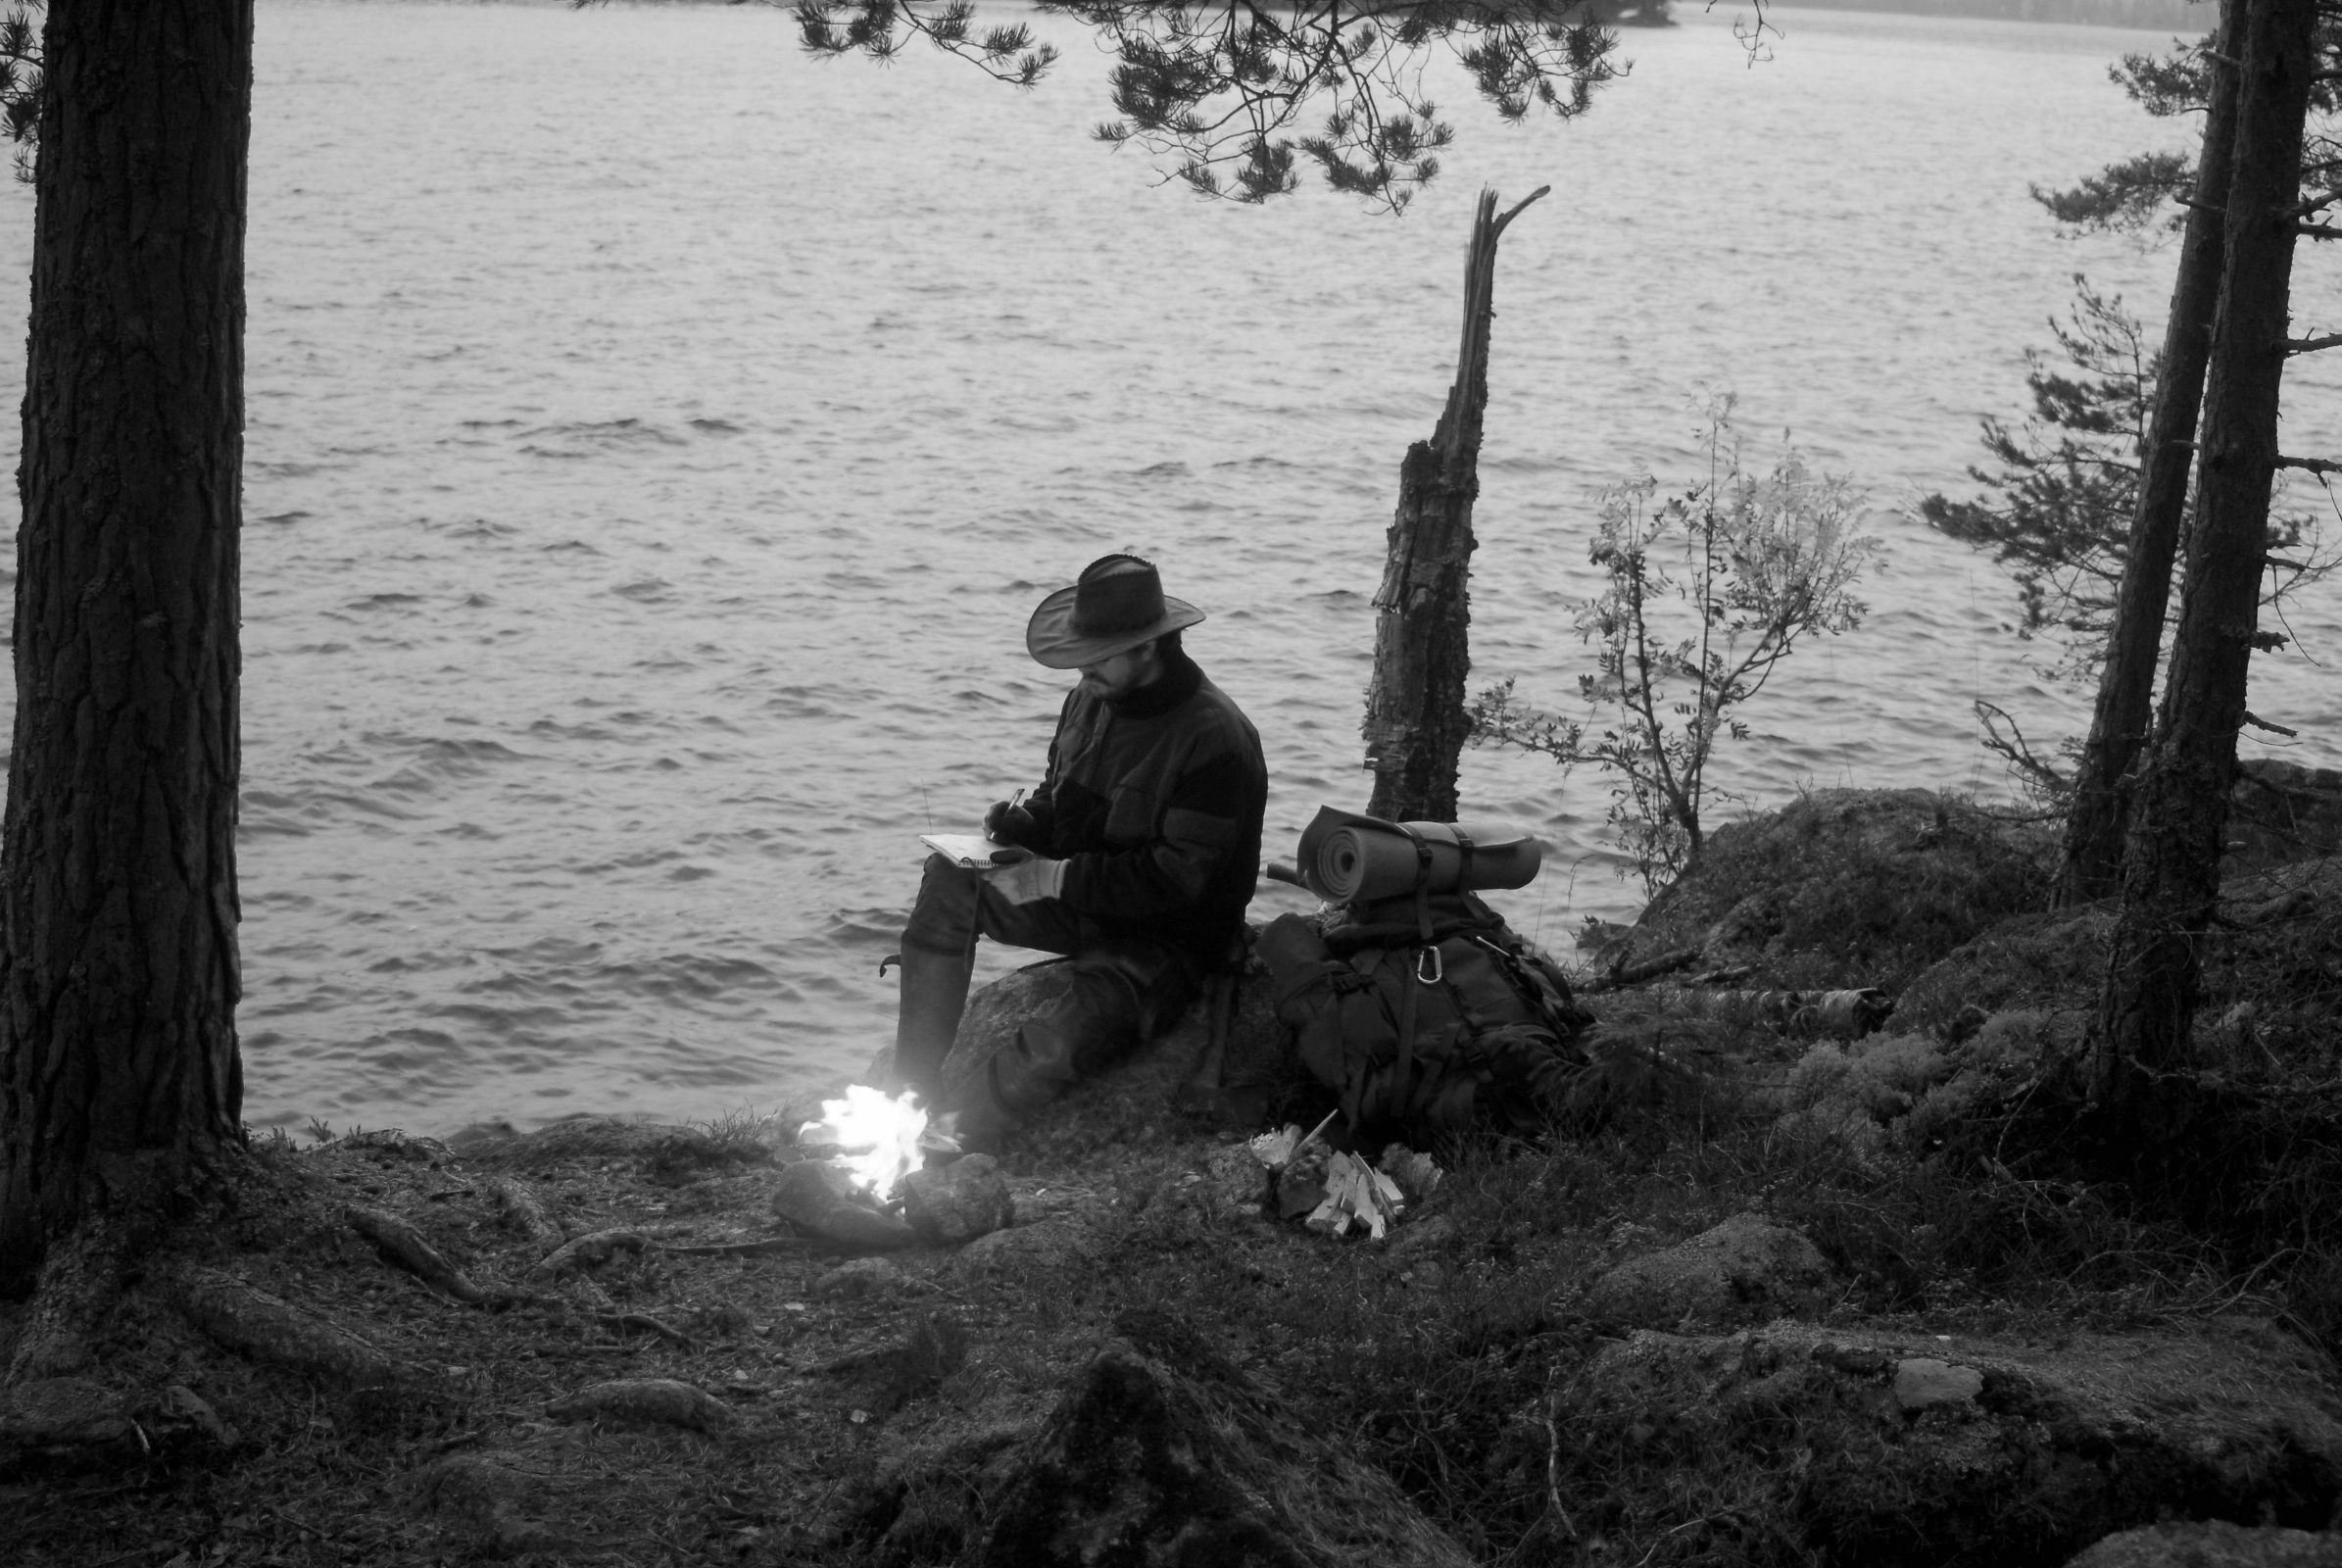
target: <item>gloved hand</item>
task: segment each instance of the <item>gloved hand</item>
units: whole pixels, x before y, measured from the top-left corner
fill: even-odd
[[[1039,857],[1019,848],[994,852],[994,867],[985,874],[991,886],[1011,904],[1021,905],[1060,896],[1066,861]]]
[[[1020,804],[1009,802],[997,802],[986,811],[983,824],[986,836],[1000,843],[1031,848],[1039,837],[1038,825],[1028,810]]]

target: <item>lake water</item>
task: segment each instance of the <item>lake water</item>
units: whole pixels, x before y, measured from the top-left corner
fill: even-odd
[[[1713,769],[1759,807],[1812,785],[2002,785],[1974,740],[1973,699],[2000,701],[2041,741],[2079,728],[2087,695],[2040,679],[1996,568],[1906,520],[1913,497],[1962,482],[1979,413],[2018,409],[2024,362],[2079,269],[2160,318],[2171,254],[2056,234],[2025,192],[2175,136],[2105,83],[2107,62],[2158,34],[1783,10],[1769,63],[1749,64],[1720,15],[1626,39],[1635,69],[1578,124],[1502,128],[1456,78],[1437,94],[1460,129],[1443,178],[1398,222],[1314,190],[1262,211],[1195,201],[1085,134],[1104,115],[1103,63],[1079,33],[1041,89],[1020,95],[928,53],[884,68],[802,58],[788,15],[765,8],[455,6],[262,0],[253,137],[243,852],[247,1119],[444,1130],[472,1118],[618,1110],[706,1117],[859,1065],[892,1031],[892,952],[927,824],[951,829],[1037,772],[1062,684],[1020,652],[1029,608],[1098,553],[1133,547],[1212,615],[1189,647],[1258,722],[1271,759],[1270,853],[1282,855],[1319,803],[1364,804],[1356,734],[1383,542],[1405,444],[1429,433],[1452,371],[1462,245],[1477,189],[1555,188],[1503,241],[1474,589],[1478,668],[1558,701],[1574,690],[1591,489],[1647,466],[1687,479],[1700,390],[1732,387],[1759,449],[1781,431],[1868,487],[1886,548],[1860,632],[1796,654]],[[1527,757],[1471,757],[1466,814],[1534,823],[1558,846],[1543,879],[1504,903],[1518,924],[1565,951],[1577,920],[1639,905],[1601,848],[1604,785]],[[2342,685],[2290,655],[2256,676],[2255,710],[2303,729],[2297,760],[2342,761]],[[2333,454],[2342,369],[2308,363],[2290,384],[2288,448]],[[2332,588],[2294,607],[2291,626],[2321,661],[2342,653],[2342,609]],[[2321,331],[2342,318],[2336,269],[2305,257],[2298,316]],[[0,191],[0,276],[25,275],[30,194]]]

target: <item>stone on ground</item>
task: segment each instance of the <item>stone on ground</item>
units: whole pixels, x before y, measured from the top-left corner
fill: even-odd
[[[877,1252],[914,1246],[920,1238],[904,1220],[872,1206],[855,1189],[844,1170],[825,1160],[803,1160],[782,1168],[771,1201],[777,1215],[810,1233],[858,1252]]]
[[[1274,1016],[1266,974],[1244,976],[1237,985],[1230,1022],[1217,1062],[1210,1059],[1211,1021],[1202,997],[1170,1028],[1039,1113],[1008,1140],[1010,1149],[1079,1153],[1104,1143],[1147,1142],[1181,1121],[1219,1121],[1249,1126],[1297,1068],[1290,1032]],[[1045,963],[1011,972],[973,994],[943,1070],[945,1103],[964,1091],[1014,1039],[1019,1028],[1060,1001],[1071,980],[1062,963]],[[883,1081],[892,1070],[892,1047],[880,1050],[866,1073],[869,1082]]]
[[[930,1245],[957,1247],[1014,1222],[1015,1209],[1007,1183],[991,1155],[968,1154],[944,1167],[910,1172],[903,1183],[903,1212],[908,1224]]]
[[[1743,1212],[1675,1247],[1624,1261],[1600,1277],[1589,1290],[1585,1308],[1592,1317],[1635,1327],[1683,1330],[1732,1328],[1789,1316],[1818,1315],[1838,1298],[1838,1282],[1818,1249],[1800,1232]]]

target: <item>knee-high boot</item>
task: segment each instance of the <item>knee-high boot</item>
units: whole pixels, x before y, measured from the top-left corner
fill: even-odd
[[[951,1048],[966,1004],[973,967],[972,949],[942,953],[905,941],[902,954],[902,972],[895,1055],[895,1075],[902,1085],[917,1092],[922,1102],[932,1106],[941,1095],[944,1062]]]

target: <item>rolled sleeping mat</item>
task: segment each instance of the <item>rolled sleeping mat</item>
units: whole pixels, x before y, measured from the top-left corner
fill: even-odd
[[[1541,862],[1542,843],[1525,830],[1489,824],[1397,823],[1325,807],[1302,834],[1297,855],[1301,884],[1324,899],[1343,903],[1365,902],[1413,892],[1424,869],[1424,850],[1429,852],[1428,891],[1435,894],[1523,887],[1536,876]]]

